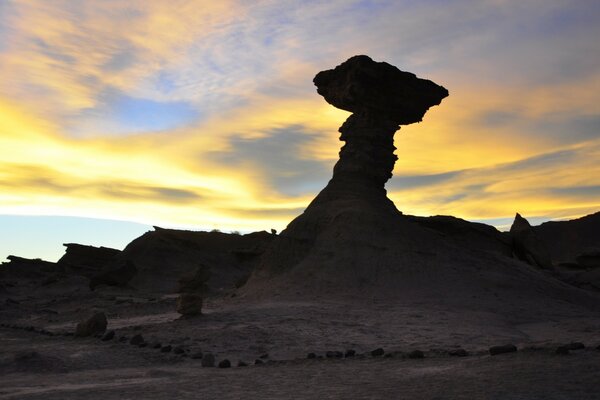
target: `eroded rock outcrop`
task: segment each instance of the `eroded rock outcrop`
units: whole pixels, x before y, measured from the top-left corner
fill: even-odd
[[[340,152],[340,158],[334,168],[333,177],[325,189],[318,195],[312,204],[317,204],[346,197],[364,197],[396,210],[394,204],[387,199],[384,185],[392,177],[392,173],[397,157],[394,153],[394,135],[400,126],[421,121],[424,115],[429,108],[440,103],[449,94],[446,89],[428,80],[418,78],[412,73],[402,71],[386,62],[375,62],[366,55],[355,56],[333,69],[318,73],[313,80],[318,92],[326,101],[336,107],[353,113],[339,129],[341,135],[340,140],[346,142]]]
[[[63,245],[66,247],[65,254],[58,260],[57,264],[62,266],[71,272],[90,278],[98,274],[109,264],[114,261],[115,257],[121,252],[116,249],[104,247],[98,247],[73,243],[67,243]]]
[[[517,213],[510,230],[513,242],[513,249],[516,256],[523,261],[527,262],[531,265],[546,269],[552,269],[553,267],[548,251],[543,243],[539,238],[527,220]]]
[[[211,269],[203,265],[201,265],[192,273],[183,277],[179,281],[179,294],[176,307],[178,313],[186,317],[200,315],[202,310],[203,300],[208,291],[208,282],[211,276]]]

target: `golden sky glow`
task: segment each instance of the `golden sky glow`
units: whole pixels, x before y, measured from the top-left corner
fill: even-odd
[[[600,7],[596,1],[460,1],[445,3],[434,1],[230,1],[0,0],[0,215],[30,215],[73,216],[128,221],[165,226],[246,231],[285,227],[328,181],[340,147],[337,130],[348,114],[330,106],[313,90],[312,77],[356,54],[366,54],[447,86],[451,95],[427,114],[423,122],[402,128],[396,135],[398,161],[387,191],[402,212],[421,215],[450,214],[503,227],[517,211],[537,221],[580,216],[600,209],[600,30]]]

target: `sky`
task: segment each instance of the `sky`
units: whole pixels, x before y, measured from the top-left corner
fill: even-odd
[[[318,71],[332,68],[355,54],[364,54],[445,86],[451,95],[427,113],[422,123],[402,127],[394,136],[399,160],[387,187],[389,196],[406,215],[452,215],[506,229],[517,211],[534,223],[578,217],[600,210],[600,4],[597,0],[452,1],[432,0],[221,1],[145,0],[0,0],[0,260],[10,254],[56,260],[64,251],[62,243],[74,242],[120,248],[155,225],[182,229],[234,231],[282,230],[329,181],[341,144],[337,130],[349,113],[331,107],[316,92],[311,80]]]

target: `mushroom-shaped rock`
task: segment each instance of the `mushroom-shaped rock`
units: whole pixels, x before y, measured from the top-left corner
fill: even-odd
[[[331,70],[322,71],[316,75],[313,81],[317,88],[317,92],[324,97],[327,102],[338,108],[355,113],[367,113],[385,117],[399,125],[409,124],[421,121],[426,111],[434,105],[439,105],[442,99],[448,96],[448,91],[443,87],[436,84],[432,81],[418,78],[412,73],[403,71],[385,62],[376,62],[366,55],[357,55]]]
[[[417,228],[415,233],[409,220],[398,220],[402,215],[387,196],[385,184],[391,177],[396,159],[394,143],[394,135],[401,125],[420,121],[429,108],[440,103],[449,94],[446,89],[428,80],[418,78],[412,73],[404,72],[386,62],[376,62],[366,56],[355,56],[333,69],[318,73],[313,79],[318,91],[331,105],[354,113],[340,127],[342,147],[330,181],[301,215],[289,224],[263,256],[260,266],[255,270],[246,290],[252,290],[253,278],[263,274],[268,276],[286,270],[308,275],[294,278],[294,282],[320,285],[328,280],[324,275],[330,273],[336,285],[341,283],[344,275],[354,284],[360,285],[371,273],[367,266],[382,253],[372,254],[376,242],[379,249],[391,246],[397,247],[398,241],[392,237],[403,237],[403,246],[414,247],[409,241],[430,242],[430,232]],[[353,271],[352,276],[338,273],[342,270]],[[352,243],[367,246],[361,252]],[[315,280],[315,269],[322,276]]]
[[[386,62],[376,62],[367,56],[359,55],[351,58],[333,69],[318,73],[313,80],[318,92],[329,103],[336,107],[353,113],[340,128],[341,140],[346,142],[340,152],[340,158],[334,169],[333,177],[328,186],[316,199],[317,203],[342,197],[362,195],[362,197],[385,196],[384,184],[391,178],[395,162],[398,158],[394,154],[394,133],[403,125],[421,121],[424,115],[429,108],[440,103],[448,94],[447,89],[428,80],[417,78],[414,74],[402,71]]]

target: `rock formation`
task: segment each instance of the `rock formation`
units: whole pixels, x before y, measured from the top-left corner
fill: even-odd
[[[57,264],[62,266],[69,271],[90,278],[99,273],[110,263],[111,263],[120,252],[119,250],[105,247],[97,247],[73,243],[67,243],[63,245],[66,247],[65,254],[58,260]]]
[[[572,220],[566,221],[552,221],[546,222],[538,226],[534,226],[533,229],[538,237],[544,244],[547,249],[554,264],[567,263],[571,263],[575,262],[578,255],[593,249],[600,249],[600,212]]]
[[[385,183],[392,177],[392,173],[397,157],[394,153],[394,135],[400,126],[421,121],[426,111],[431,107],[438,104],[449,94],[446,89],[428,80],[420,79],[411,73],[402,71],[386,62],[375,62],[367,56],[355,56],[333,69],[318,73],[314,79],[317,91],[329,103],[336,107],[353,113],[339,129],[341,135],[340,140],[346,142],[340,152],[340,158],[334,168],[333,177],[325,189],[318,195],[312,204],[317,204],[346,197],[364,197],[372,201],[378,201],[395,210],[395,206],[386,198]]]
[[[313,79],[318,91],[330,104],[353,113],[340,128],[341,135],[340,140],[346,142],[340,152],[340,158],[334,168],[333,177],[302,214],[288,225],[265,255],[258,273],[276,273],[287,270],[302,261],[314,250],[322,248],[317,242],[323,242],[328,231],[336,230],[334,239],[325,245],[331,253],[339,244],[345,246],[356,240],[363,242],[362,238],[371,237],[373,242],[380,241],[383,235],[391,238],[390,231],[404,231],[410,222],[406,220],[398,221],[401,214],[387,195],[384,185],[391,177],[396,159],[394,143],[394,135],[401,125],[420,122],[429,108],[440,103],[449,94],[446,89],[428,80],[418,78],[412,73],[404,72],[386,62],[376,62],[366,56],[355,56],[333,69],[318,73]],[[422,232],[417,232],[408,242],[418,239]],[[350,263],[358,263],[359,259],[355,258]],[[371,254],[368,249],[364,254]]]
[[[199,265],[211,265],[211,274],[208,291],[214,293],[234,288],[236,282],[246,278],[257,263],[265,249],[275,236],[265,232],[256,232],[243,235],[218,232],[201,232],[166,229],[155,227],[154,231],[148,232],[131,242],[116,258],[115,264],[130,260],[137,267],[138,273],[129,284],[137,289],[153,292],[178,293],[179,278],[195,272]]]
[[[75,333],[75,336],[79,337],[83,337],[92,336],[96,334],[105,333],[107,325],[107,320],[106,315],[102,312],[98,312],[86,320],[79,323],[77,325]]]
[[[206,296],[208,289],[207,283],[211,276],[211,272],[209,268],[201,264],[194,273],[183,277],[179,281],[179,292],[180,294],[177,300],[177,312],[185,316],[193,316],[201,314],[203,299]]]
[[[405,302],[439,302],[461,309],[476,309],[512,315],[525,307],[538,310],[550,302],[558,307],[564,302],[575,301],[590,302],[590,298],[566,286],[549,274],[512,258],[511,235],[502,234],[493,228],[449,217],[420,218],[403,215],[387,197],[384,185],[391,176],[395,161],[393,138],[399,125],[419,122],[429,108],[440,103],[449,93],[444,88],[387,64],[375,62],[366,56],[355,56],[332,70],[319,73],[314,80],[318,91],[330,104],[353,113],[340,129],[343,146],[331,180],[300,216],[295,219],[276,237],[247,282],[239,291],[239,297],[302,298],[340,297],[395,299]]]
[[[513,247],[516,257],[534,266],[547,269],[552,269],[553,267],[548,251],[543,243],[539,238],[527,220],[517,213],[510,230],[513,242]]]

